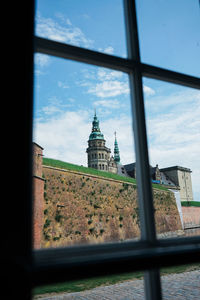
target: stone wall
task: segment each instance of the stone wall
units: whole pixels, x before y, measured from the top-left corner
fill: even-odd
[[[42,177],[42,166],[43,148],[38,145],[39,144],[33,143],[33,248],[36,249],[41,248],[42,234],[42,232],[44,224],[44,180]]]
[[[199,226],[200,228],[200,207],[182,207],[182,213],[183,217],[184,227],[190,227]]]
[[[33,248],[36,249],[37,249],[41,248],[42,232],[44,224],[44,181],[42,178],[36,177],[34,175],[33,180]]]
[[[44,221],[42,231],[42,236],[41,247],[58,247],[77,244],[90,244],[133,239],[138,239],[140,236],[140,229],[139,212],[137,200],[137,187],[133,184],[125,183],[100,177],[91,176],[86,174],[56,169],[51,167],[43,166],[43,174],[45,178],[44,201],[44,210],[43,208]],[[154,189],[154,198],[156,229],[158,234],[171,231],[176,231],[182,229],[179,215],[173,193],[156,189]]]

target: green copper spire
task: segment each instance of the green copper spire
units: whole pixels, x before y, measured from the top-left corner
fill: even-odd
[[[119,149],[116,137],[116,133],[115,131],[115,135],[114,150],[114,160],[116,163],[120,163],[120,158]]]
[[[99,120],[97,118],[96,113],[96,109],[95,111],[94,118],[92,124],[92,132],[89,137],[89,140],[99,139],[103,139],[104,141],[104,137],[100,130],[99,125]]]

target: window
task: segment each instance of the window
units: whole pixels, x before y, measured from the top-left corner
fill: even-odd
[[[31,289],[30,278],[32,278],[32,285],[36,286],[41,284],[54,282],[58,280],[70,280],[74,278],[85,278],[91,276],[107,274],[108,270],[110,274],[114,273],[125,272],[142,269],[147,270],[145,274],[145,291],[147,299],[161,299],[161,290],[159,272],[159,267],[184,263],[198,262],[199,258],[200,244],[199,237],[191,237],[179,239],[159,240],[156,239],[152,197],[152,190],[149,177],[149,165],[143,97],[142,76],[144,76],[198,89],[200,88],[200,79],[189,75],[176,72],[142,63],[140,59],[136,16],[135,1],[131,0],[124,0],[125,21],[126,25],[128,50],[128,58],[122,58],[58,42],[35,36],[34,38],[34,51],[40,53],[52,55],[68,59],[105,67],[125,72],[129,75],[133,116],[137,171],[137,179],[139,199],[139,204],[141,228],[141,240],[134,243],[130,242],[107,245],[80,247],[69,249],[60,249],[37,251],[32,251],[30,244],[22,244],[20,249],[25,250],[27,255],[30,259],[23,260],[17,251],[13,267],[17,268],[19,276],[23,273],[22,279],[25,278],[29,284],[25,285],[27,288]],[[23,226],[20,234],[29,242],[32,230],[30,225],[31,213],[29,209],[31,205],[31,186],[30,179],[28,183],[29,191],[29,205],[26,201],[18,203],[22,211],[27,212],[25,221],[27,226]],[[29,67],[25,75],[29,78],[32,71],[32,63],[30,58],[29,63]],[[31,132],[30,123],[27,118],[25,127],[29,128],[29,133]],[[17,290],[21,298],[24,285]],[[34,256],[33,268],[30,262],[32,252]],[[31,177],[30,166],[26,166],[29,175]],[[33,54],[33,48],[29,47],[30,55]],[[29,82],[29,90],[33,82]],[[31,151],[29,151],[27,157],[31,155]],[[32,29],[29,34],[32,35]],[[32,10],[30,14],[32,17]]]

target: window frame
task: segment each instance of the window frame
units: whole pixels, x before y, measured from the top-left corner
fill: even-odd
[[[33,259],[28,272],[31,273],[31,286],[35,286],[67,280],[77,279],[140,270],[145,270],[145,291],[146,299],[162,299],[159,269],[160,267],[191,263],[199,261],[200,251],[200,237],[177,238],[162,240],[156,238],[155,224],[153,206],[152,188],[149,173],[149,164],[144,105],[144,98],[142,84],[142,78],[145,77],[173,83],[193,88],[200,89],[200,79],[189,75],[176,72],[142,63],[140,57],[135,1],[131,0],[124,0],[125,21],[127,38],[128,58],[122,58],[58,42],[35,36],[34,37],[34,50],[31,46],[29,52],[32,57],[29,61],[31,75],[32,77],[29,82],[30,86],[30,91],[33,81],[33,57],[34,53],[40,53],[103,67],[124,72],[129,75],[131,102],[133,121],[137,174],[137,181],[139,200],[139,206],[141,229],[141,239],[136,242],[114,243],[98,245],[84,246],[76,246],[59,249],[49,249],[33,250],[29,247],[28,253]],[[32,189],[31,180],[31,172],[29,172],[29,196],[30,200],[29,207],[31,206],[31,193]],[[30,225],[30,220],[27,220],[29,234],[32,235],[32,229]],[[26,120],[29,131],[32,130],[32,123]],[[29,97],[31,103],[33,95],[30,92]],[[29,157],[31,154],[31,146],[29,146]],[[34,24],[32,15],[32,25]],[[31,171],[30,163],[28,167]]]

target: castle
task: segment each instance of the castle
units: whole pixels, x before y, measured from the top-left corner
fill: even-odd
[[[100,130],[99,123],[99,119],[98,121],[96,114],[96,110],[95,112],[94,119],[92,123],[92,131],[89,137],[88,143],[88,147],[86,151],[88,155],[88,167],[89,167],[114,173],[118,173],[118,164],[120,164],[120,157],[118,145],[116,137],[116,133],[115,132],[114,156],[115,157],[111,156],[111,149],[106,147],[106,142],[103,135]]]
[[[114,152],[114,156],[111,155],[111,149],[106,147],[106,141],[103,134],[102,134],[99,126],[99,122],[95,110],[94,118],[92,124],[92,131],[89,137],[88,144],[88,148],[86,149],[88,161],[88,167],[110,172],[129,177],[136,178],[136,163],[132,163],[124,165],[121,164],[120,159],[120,154],[117,140],[115,131]],[[150,173],[153,184],[154,183],[162,184],[170,188],[179,190],[180,194],[180,201],[193,201],[193,197],[191,175],[192,171],[188,168],[181,167],[179,166],[175,166],[159,169],[157,164],[155,167],[150,166]]]
[[[94,242],[94,233],[98,239],[108,240],[112,241],[115,237],[130,238],[139,235],[139,229],[136,216],[137,208],[137,189],[135,184],[127,185],[119,180],[93,175],[86,171],[84,174],[76,171],[65,170],[55,165],[45,165],[43,159],[43,148],[39,145],[33,142],[33,248],[38,249],[47,244],[46,246],[63,246],[70,242]],[[136,178],[136,163],[131,163],[123,166],[120,161],[120,154],[117,140],[115,132],[114,151],[114,156],[111,155],[111,150],[106,147],[106,141],[100,130],[99,123],[95,112],[94,119],[92,123],[92,131],[89,137],[87,150],[88,160],[88,167],[118,174],[129,177]],[[178,211],[172,196],[174,194],[154,188],[153,192],[155,196],[156,213],[158,232],[173,231],[181,228],[179,214],[183,216],[183,220],[184,224],[199,224],[199,217],[192,207],[186,208],[182,213]],[[180,201],[193,201],[191,177],[191,171],[190,169],[177,166],[161,169],[157,167],[150,167],[152,181],[164,185],[170,190],[174,189],[176,193],[180,195]],[[94,193],[94,186],[99,188],[99,197],[90,198]],[[68,225],[64,227],[59,222],[60,218],[64,218]],[[73,225],[74,220],[82,220],[75,225]],[[131,194],[126,192],[130,185]],[[99,225],[91,228],[90,223]],[[84,213],[86,208],[89,212],[88,214]],[[112,218],[108,217],[112,210]],[[66,236],[66,227],[69,231]],[[165,200],[160,202],[160,197]],[[168,209],[166,214],[166,204]],[[69,211],[73,209],[73,214]],[[104,214],[108,218],[103,218]],[[68,216],[72,216],[71,220]],[[105,226],[100,228],[97,226]],[[196,219],[193,217],[197,215]]]

